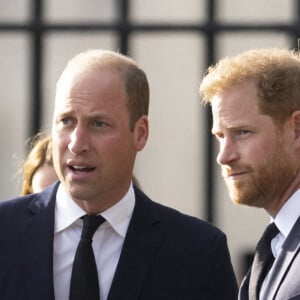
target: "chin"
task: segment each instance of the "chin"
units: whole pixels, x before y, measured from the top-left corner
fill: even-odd
[[[239,205],[244,205],[253,206],[252,203],[251,199],[248,198],[250,197],[245,197],[241,192],[235,191],[237,190],[231,191],[229,189],[229,194],[231,199],[234,204]]]
[[[234,204],[239,205],[244,205],[252,207],[261,208],[265,207],[264,206],[264,203],[262,201],[255,199],[251,198],[251,199],[243,197],[233,197],[231,198]]]

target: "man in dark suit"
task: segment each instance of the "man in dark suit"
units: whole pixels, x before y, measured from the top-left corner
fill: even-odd
[[[132,184],[132,175],[136,153],[143,149],[148,137],[148,110],[149,94],[147,77],[131,58],[109,51],[91,50],[78,55],[70,61],[59,79],[57,86],[52,132],[53,162],[60,181],[38,194],[34,194],[0,203],[0,300],[60,300],[75,299],[90,300],[94,299],[127,300],[163,300],[168,299],[177,300],[201,299],[205,300],[236,299],[237,289],[225,236],[221,231],[207,223],[156,203],[151,200]],[[79,264],[82,259],[89,262]],[[94,295],[87,296],[92,290]],[[89,227],[95,229],[90,233]]]
[[[222,173],[228,188],[230,196],[235,203],[264,208],[271,217],[271,221],[257,246],[252,266],[245,277],[240,289],[239,299],[274,299],[279,300],[300,299],[300,251],[300,131],[300,62],[299,53],[283,49],[253,49],[232,57],[227,57],[211,68],[201,83],[200,92],[203,102],[212,104],[213,124],[212,131],[219,142],[220,148],[217,159],[222,168]]]

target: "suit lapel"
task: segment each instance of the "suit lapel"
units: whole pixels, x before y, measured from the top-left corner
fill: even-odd
[[[271,270],[265,286],[264,293],[262,299],[275,299],[277,293],[282,283],[285,278],[289,268],[300,249],[300,217],[299,217],[283,245],[281,250],[278,255]]]
[[[238,300],[248,300],[249,298],[249,290],[248,292],[249,287],[249,283],[251,271],[251,268],[250,268],[244,278],[242,282],[240,287],[238,296]]]
[[[124,243],[120,258],[108,298],[108,300],[127,299],[138,299],[139,294],[150,267],[161,244],[162,240],[162,232],[160,224],[160,219],[157,215],[152,202],[143,194],[137,190],[136,193],[136,202],[133,214]]]
[[[20,227],[21,253],[23,265],[25,285],[27,291],[28,299],[54,300],[53,275],[53,245],[54,223],[54,215],[55,197],[58,184],[54,186],[41,193],[34,196],[28,205],[28,209],[24,217],[20,223]]]

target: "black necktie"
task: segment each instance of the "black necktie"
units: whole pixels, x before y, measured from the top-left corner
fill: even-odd
[[[71,279],[70,290],[70,300],[100,300],[99,289],[97,268],[93,251],[92,246],[92,238],[96,230],[105,220],[102,216],[86,215],[82,217],[83,221],[83,227],[80,241],[77,248],[73,264]]]
[[[269,270],[273,264],[274,258],[271,248],[271,240],[277,235],[279,231],[275,224],[271,222],[267,227],[262,236],[262,237],[257,245],[255,254],[252,266],[249,285],[249,299],[254,300],[259,299],[259,294],[262,283]]]

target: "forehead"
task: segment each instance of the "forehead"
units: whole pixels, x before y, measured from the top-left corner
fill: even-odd
[[[98,71],[88,70],[71,70],[63,75],[58,84],[56,94],[55,106],[56,108],[72,104],[93,106],[110,102],[115,103],[125,102],[126,94],[123,80],[120,74],[111,70],[102,70]]]
[[[214,124],[214,126],[218,123],[226,124],[231,126],[238,122],[245,122],[252,119],[262,114],[260,113],[258,106],[258,100],[255,83],[251,82],[246,82],[232,87],[223,92],[219,95],[215,95],[212,100],[211,104]]]

